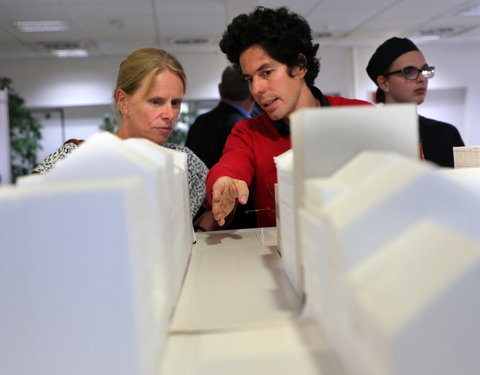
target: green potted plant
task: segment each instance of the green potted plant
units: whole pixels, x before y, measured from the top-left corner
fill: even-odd
[[[182,110],[179,115],[175,126],[168,140],[168,142],[177,144],[184,145],[187,137],[189,124],[194,120],[197,115],[197,111],[191,111],[183,109]]]
[[[110,112],[106,112],[102,117],[102,121],[99,127],[99,129],[103,131],[107,131],[112,133],[116,133],[118,131],[119,125],[119,124],[114,114]]]
[[[39,121],[33,117],[28,109],[25,105],[25,101],[17,94],[13,88],[11,79],[4,77],[0,79],[0,89],[6,89],[8,92],[9,132],[10,138],[10,153],[11,161],[12,181],[15,182],[18,177],[30,173],[33,168],[37,165],[37,153],[43,146],[39,143],[42,137],[41,131],[42,127]]]

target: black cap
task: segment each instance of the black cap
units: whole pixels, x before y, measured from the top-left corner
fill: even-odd
[[[370,59],[366,69],[367,73],[376,85],[376,78],[385,73],[392,63],[400,56],[410,51],[418,51],[418,48],[410,39],[394,37],[387,40],[381,45],[377,49]]]

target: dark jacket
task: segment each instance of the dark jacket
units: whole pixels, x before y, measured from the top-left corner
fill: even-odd
[[[244,115],[236,108],[226,103],[221,101],[214,109],[199,116],[196,119],[189,129],[185,145],[189,148],[210,168],[220,159],[227,138],[235,124],[244,118]]]
[[[198,116],[189,129],[185,145],[189,148],[210,168],[219,160],[222,155],[223,149],[227,139],[234,125],[246,117],[238,109],[224,102],[220,101],[218,105],[210,111]],[[257,226],[255,211],[250,212],[253,208],[253,192],[249,197],[248,201],[246,205],[238,205],[234,216],[227,229],[253,228]]]

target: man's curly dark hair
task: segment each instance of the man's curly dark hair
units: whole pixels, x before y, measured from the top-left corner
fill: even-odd
[[[292,68],[306,66],[307,72],[305,79],[308,86],[312,87],[319,72],[320,66],[319,59],[315,56],[320,45],[312,43],[311,29],[307,22],[304,18],[285,7],[274,9],[262,7],[256,7],[252,13],[239,15],[235,17],[225,31],[219,44],[221,51],[226,54],[231,63],[238,66],[240,55],[247,49],[254,45],[259,45],[274,59],[288,66],[290,75]]]

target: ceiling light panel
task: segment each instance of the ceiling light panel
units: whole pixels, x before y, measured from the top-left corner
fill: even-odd
[[[41,20],[39,21],[19,21],[13,22],[13,26],[22,32],[47,32],[64,31],[69,29],[68,25],[64,21],[58,20]]]
[[[480,17],[480,4],[479,4],[477,5],[476,5],[466,9],[458,14],[461,16],[472,17]]]

